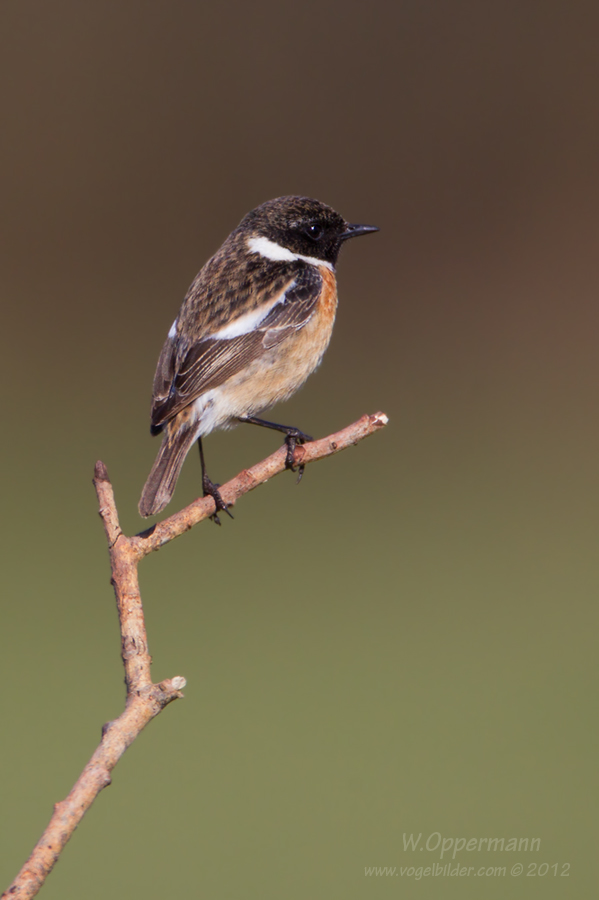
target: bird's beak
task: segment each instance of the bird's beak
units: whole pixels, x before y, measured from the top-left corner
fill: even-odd
[[[348,223],[344,232],[339,236],[342,241],[358,236],[379,231],[379,228],[375,226],[358,224],[350,224]]]

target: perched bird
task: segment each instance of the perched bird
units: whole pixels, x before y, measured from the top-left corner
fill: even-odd
[[[202,470],[203,493],[215,498],[217,522],[219,510],[228,511],[216,485],[207,476],[201,439],[214,429],[245,421],[284,432],[287,446],[287,467],[293,469],[293,455],[296,445],[312,439],[298,429],[257,419],[255,414],[292,395],[318,366],[329,343],[337,307],[335,267],[342,243],[347,239],[379,230],[375,226],[348,224],[336,211],[318,201],[294,195],[270,200],[248,213],[194,279],[163,347],[154,377],[151,416],[151,434],[163,433],[162,444],[142,493],[138,511],[144,518],[158,513],[170,502],[185,457],[194,442],[198,440]]]

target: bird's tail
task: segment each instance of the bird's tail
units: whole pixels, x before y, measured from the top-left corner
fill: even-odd
[[[145,484],[138,507],[141,516],[146,517],[157,514],[162,511],[171,499],[184,461],[191,446],[198,436],[198,426],[196,422],[187,427],[179,427],[171,432],[168,425],[165,429],[163,441],[151,471]]]

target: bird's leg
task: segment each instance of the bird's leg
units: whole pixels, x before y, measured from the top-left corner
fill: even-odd
[[[218,514],[219,511],[224,511],[232,518],[234,517],[230,512],[218,489],[221,485],[213,483],[206,473],[205,463],[202,440],[199,436],[198,443],[202,472],[202,478],[203,496],[211,496],[214,500],[216,508],[215,513],[210,517],[219,527],[221,524]]]
[[[272,429],[281,432],[285,434],[285,442],[287,446],[287,453],[285,467],[294,472],[296,471],[293,462],[294,453],[296,446],[313,440],[312,437],[304,433],[297,428],[292,426],[287,426],[274,423],[252,416],[239,417],[240,422],[252,424]],[[297,483],[299,483],[304,473],[305,466],[301,464],[297,468],[298,474]]]

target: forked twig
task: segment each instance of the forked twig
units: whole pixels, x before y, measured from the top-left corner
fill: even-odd
[[[121,532],[112,488],[105,465],[97,461],[93,480],[108,544],[112,576],[111,581],[115,592],[121,632],[121,654],[125,670],[126,698],[125,709],[119,717],[103,727],[101,741],[66,799],[56,804],[50,822],[29,858],[12,884],[2,896],[1,900],[26,900],[37,894],[78,824],[101,790],[111,782],[111,772],[122,755],[147,724],[171,702],[182,696],[185,678],[178,676],[154,685],[150,673],[151,658],[149,652],[137,571],[139,562],[147,555],[163,546],[215,512],[213,497],[199,498],[184,509],[138,535],[129,538]],[[294,465],[304,465],[329,456],[357,443],[386,425],[388,421],[386,414],[378,413],[360,419],[340,432],[295,448]],[[284,447],[251,468],[244,471],[219,489],[226,503],[234,505],[240,497],[285,469],[286,451]]]

